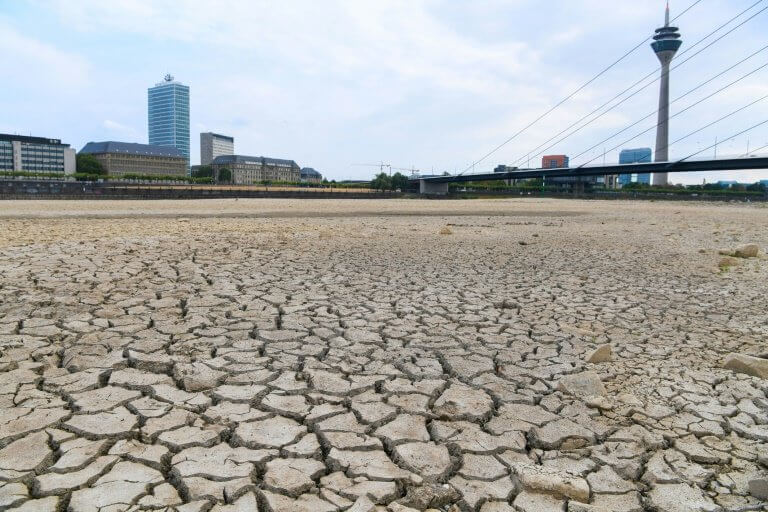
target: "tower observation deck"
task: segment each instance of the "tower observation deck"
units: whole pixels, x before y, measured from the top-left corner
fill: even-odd
[[[670,65],[675,55],[681,46],[682,42],[678,27],[670,26],[670,13],[668,2],[665,13],[665,25],[655,30],[654,41],[651,45],[661,64],[661,76],[655,158],[656,162],[668,162],[669,130],[670,76]],[[668,185],[668,175],[664,173],[658,173],[653,175],[653,185]]]

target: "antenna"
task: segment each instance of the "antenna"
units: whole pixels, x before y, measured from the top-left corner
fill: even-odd
[[[165,75],[164,79],[166,82],[170,82],[174,81],[174,77],[169,73]]]

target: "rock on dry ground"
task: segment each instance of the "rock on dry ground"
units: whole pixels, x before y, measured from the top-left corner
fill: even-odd
[[[743,511],[764,509],[768,491],[768,385],[764,364],[768,355],[768,262],[760,248],[768,248],[768,209],[760,205],[596,202],[521,199],[482,201],[308,201],[4,202],[0,211],[0,509],[36,511],[417,511]],[[739,265],[719,267],[722,246],[738,256]]]

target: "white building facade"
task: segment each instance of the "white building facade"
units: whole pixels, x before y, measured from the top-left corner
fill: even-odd
[[[22,136],[6,134],[0,134],[0,171],[11,172],[27,172],[72,174],[76,171],[75,150],[67,144],[62,144],[60,140],[40,137]]]
[[[201,156],[200,165],[211,165],[217,156],[234,155],[234,138],[229,136],[218,134],[212,132],[200,133],[200,148]]]

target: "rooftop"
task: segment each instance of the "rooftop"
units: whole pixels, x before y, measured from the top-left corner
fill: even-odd
[[[320,177],[323,175],[322,174],[313,168],[302,168],[301,171],[301,177],[308,176]]]
[[[298,164],[294,160],[278,159],[260,156],[232,155],[224,155],[216,157],[211,164],[218,165],[222,165],[239,163],[244,164],[267,165],[281,165],[299,168]]]
[[[220,134],[212,132],[204,132],[200,134],[203,135],[210,135],[217,138],[227,140],[231,142],[235,142],[233,137]]]
[[[137,155],[150,156],[156,156],[186,158],[177,148],[173,147],[111,141],[105,141],[103,142],[88,142],[79,153],[88,154],[105,154],[116,153]]]
[[[29,143],[61,145],[69,147],[69,144],[62,144],[60,139],[53,139],[41,137],[26,136],[9,134],[0,134],[0,141],[6,141],[8,142],[17,141]]]

